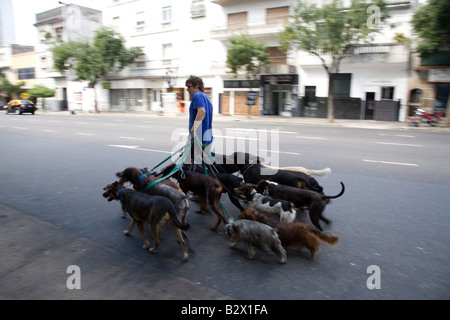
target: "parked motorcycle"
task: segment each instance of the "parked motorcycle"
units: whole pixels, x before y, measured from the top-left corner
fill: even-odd
[[[437,113],[431,114],[422,109],[417,108],[419,109],[416,109],[415,114],[411,117],[410,124],[412,126],[418,127],[421,122],[427,123],[431,126],[437,126],[439,119],[446,115],[443,113]]]

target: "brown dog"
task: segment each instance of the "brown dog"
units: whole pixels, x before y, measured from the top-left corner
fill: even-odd
[[[323,242],[331,246],[333,246],[337,244],[339,240],[338,236],[331,234],[323,233],[316,229],[305,224],[297,222],[289,223],[271,219],[264,215],[259,213],[253,208],[247,208],[240,214],[239,218],[244,219],[252,220],[267,224],[276,229],[280,240],[283,247],[291,247],[298,250],[305,246],[310,252],[308,259],[313,260],[316,252],[320,250],[320,242]]]
[[[187,171],[183,170],[183,175],[179,169],[172,176],[177,180],[184,193],[190,191],[199,196],[199,201],[200,209],[196,212],[208,212],[206,205],[206,201],[208,200],[212,210],[217,216],[217,221],[215,225],[210,228],[215,231],[222,221],[226,225],[226,220],[220,207],[220,200],[223,188],[219,180],[213,177],[194,171]],[[165,168],[161,173],[165,176],[171,172],[174,168],[176,164],[172,164]]]
[[[151,232],[154,239],[154,246],[149,251],[155,253],[160,243],[159,233],[163,224],[168,221],[177,237],[183,252],[183,259],[185,262],[188,258],[188,254],[182,234],[182,230],[188,230],[189,224],[183,224],[178,219],[176,210],[172,202],[166,197],[155,195],[150,195],[130,189],[122,188],[118,181],[106,185],[103,195],[108,201],[119,200],[122,206],[126,211],[131,216],[132,220],[128,228],[124,233],[129,234],[134,226],[134,224],[137,224],[142,238],[144,242],[144,248],[149,248],[149,242],[146,237],[143,224],[147,221],[151,226]]]

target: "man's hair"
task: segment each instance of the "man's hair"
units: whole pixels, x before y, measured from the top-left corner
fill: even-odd
[[[186,87],[189,83],[190,84],[195,88],[196,86],[202,92],[204,92],[204,85],[202,79],[199,77],[191,75],[186,81],[185,83]]]

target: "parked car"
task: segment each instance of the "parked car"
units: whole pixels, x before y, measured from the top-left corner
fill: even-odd
[[[34,114],[37,109],[37,108],[33,102],[28,100],[11,100],[11,101],[7,103],[4,107],[5,111],[6,109],[6,114],[13,113],[23,114],[24,113],[29,113]]]

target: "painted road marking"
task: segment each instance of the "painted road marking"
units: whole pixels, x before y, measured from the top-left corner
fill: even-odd
[[[171,154],[172,152],[160,150],[153,149],[141,148],[139,146],[135,146],[119,145],[107,145],[110,147],[121,148],[137,150],[144,151],[154,152],[161,153]]]
[[[395,162],[387,161],[375,160],[363,159],[364,162],[378,163],[385,164],[397,165],[410,166],[420,166],[417,164],[407,163]]]
[[[376,144],[389,145],[400,146],[417,147],[423,147],[423,145],[413,144],[398,143],[384,142],[375,142]]]

